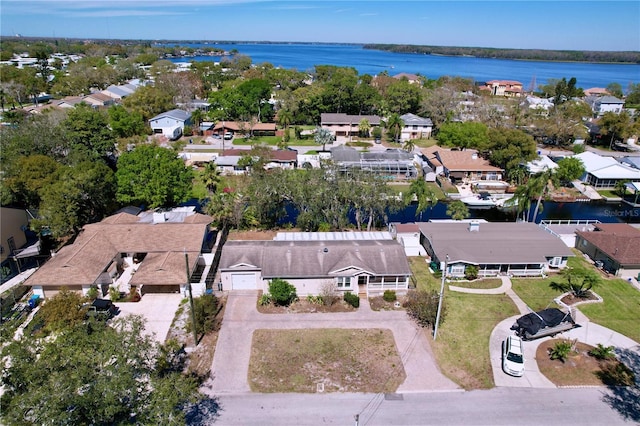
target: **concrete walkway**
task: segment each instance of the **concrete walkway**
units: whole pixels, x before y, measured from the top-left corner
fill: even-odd
[[[502,372],[502,342],[513,332],[510,328],[521,315],[533,312],[519,296],[513,291],[510,278],[502,276],[502,286],[496,289],[468,289],[449,286],[450,290],[479,294],[498,294],[505,293],[510,297],[521,314],[503,320],[495,327],[490,336],[489,348],[495,386],[517,387],[556,388],[539,370],[536,360],[536,352],[540,344],[553,338],[547,337],[531,341],[524,341],[523,345],[525,361],[525,375],[519,378],[510,376]],[[576,339],[581,342],[594,346],[601,344],[608,346],[614,346],[619,350],[629,350],[640,354],[640,344],[621,334],[592,322],[575,307],[575,322],[581,326],[566,332],[562,333],[562,337],[569,339]]]
[[[362,329],[379,328],[390,329],[393,333],[398,351],[403,361],[407,379],[399,386],[398,393],[434,391],[453,391],[459,389],[457,385],[442,375],[435,361],[428,341],[423,330],[410,320],[404,311],[372,311],[367,299],[361,299],[361,306],[356,312],[338,313],[279,314],[261,314],[256,310],[257,291],[235,291],[229,293],[222,326],[219,335],[211,371],[213,378],[203,387],[203,391],[212,395],[246,393],[251,392],[248,381],[248,370],[250,358],[253,332],[258,329],[340,328],[349,329]]]

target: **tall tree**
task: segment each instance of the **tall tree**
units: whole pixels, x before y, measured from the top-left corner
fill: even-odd
[[[314,138],[314,142],[318,145],[322,145],[322,151],[325,151],[326,144],[333,144],[333,136],[331,132],[327,129],[319,126],[317,126],[315,132]]]
[[[76,107],[69,111],[67,118],[62,124],[66,130],[66,134],[71,144],[72,150],[72,155],[78,156],[83,159],[88,158],[105,158],[115,150],[115,140],[108,125],[108,119],[107,114],[102,111],[96,110],[84,103],[79,103]]]
[[[2,350],[2,378],[3,388],[1,417],[4,424],[124,424],[184,424],[187,408],[205,398],[198,391],[198,381],[179,372],[183,358],[177,356],[170,364],[158,362],[163,351],[144,330],[144,323],[140,317],[117,318],[109,325],[97,321],[68,327],[53,338],[33,341],[26,338],[12,342]]]
[[[405,124],[397,113],[392,113],[389,117],[384,124],[384,125],[387,130],[389,136],[391,136],[394,142],[400,142],[400,134]]]
[[[422,215],[425,210],[430,209],[438,202],[438,198],[436,194],[423,178],[416,178],[411,184],[408,190],[403,193],[403,200],[406,205],[413,201],[417,201],[416,216],[422,218]]]
[[[464,149],[468,148],[479,149],[481,150],[489,144],[489,136],[487,126],[482,123],[470,122],[453,122],[443,124],[438,131],[438,141],[443,145],[456,147]]]
[[[136,146],[133,151],[122,154],[118,161],[118,168],[116,173],[117,185],[117,192],[116,197],[119,202],[127,204],[132,203],[141,203],[151,208],[163,206],[172,206],[187,199],[190,193],[193,175],[191,169],[187,168],[184,163],[173,150],[151,145]]]
[[[123,106],[116,105],[108,108],[109,122],[110,126],[115,136],[121,138],[125,138],[145,134],[146,127],[141,114],[137,111],[128,112]]]
[[[459,221],[468,218],[470,214],[469,210],[466,204],[459,200],[451,202],[448,206],[446,213],[448,215],[454,220]]]

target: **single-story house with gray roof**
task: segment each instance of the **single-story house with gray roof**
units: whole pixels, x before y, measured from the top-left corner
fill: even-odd
[[[389,289],[403,294],[409,287],[411,271],[402,246],[394,240],[340,240],[336,241],[324,240],[286,241],[265,240],[261,241],[227,241],[223,248],[219,266],[222,290],[261,290],[267,293],[270,280],[277,278],[284,279],[296,287],[298,296],[319,295],[326,283],[334,283],[338,291],[349,291],[354,293],[370,295],[379,295]]]
[[[568,258],[574,256],[573,252],[558,238],[547,232],[534,223],[508,222],[492,222],[482,223],[472,221],[467,223],[457,222],[423,222],[418,224],[421,235],[421,242],[430,258],[443,269],[448,255],[446,275],[450,277],[464,277],[466,268],[471,265],[477,267],[479,276],[509,275],[514,276],[542,276],[550,270],[566,267]]]

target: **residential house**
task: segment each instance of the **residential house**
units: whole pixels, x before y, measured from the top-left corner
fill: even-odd
[[[523,85],[520,81],[502,80],[492,80],[485,83],[485,85],[481,86],[479,90],[489,91],[491,95],[497,96],[518,97],[523,96]]]
[[[591,88],[583,90],[585,97],[594,96],[605,96],[610,95],[610,94],[606,88],[605,88],[593,87],[595,88]]]
[[[612,112],[616,114],[619,114],[623,111],[624,101],[615,97],[611,96],[603,96],[595,99],[592,108],[596,116],[601,116],[608,112]]]
[[[620,223],[603,223],[595,225],[594,231],[576,231],[576,248],[590,257],[594,262],[598,262],[607,271],[618,276],[622,275],[634,277],[638,277],[640,273],[640,230],[628,224]]]
[[[503,176],[504,170],[498,167],[493,166],[486,160],[480,156],[476,150],[467,150],[457,151],[445,149],[438,147],[422,150],[430,166],[434,169],[437,174],[441,174],[448,178],[453,182],[462,181],[501,181]]]
[[[251,154],[251,150],[245,149],[228,149],[214,157],[214,161],[221,173],[227,175],[234,175],[246,173],[246,167],[237,165],[241,158]],[[287,169],[293,169],[297,168],[297,151],[291,150],[269,150],[266,154],[264,169],[268,170],[276,168]]]
[[[368,152],[360,151],[345,145],[339,145],[331,149],[331,158],[339,167],[342,172],[348,172],[351,170],[360,170],[374,173],[392,178],[409,179],[413,179],[418,176],[419,158],[412,153],[399,149],[388,149],[385,151],[376,151]]]
[[[375,115],[352,115],[341,113],[321,113],[321,127],[326,128],[336,137],[343,137],[358,136],[360,132],[359,126],[362,120],[367,120],[372,130],[375,127],[380,126],[381,118]]]
[[[551,159],[551,158],[546,155],[541,155],[537,158],[527,163],[526,166],[530,174],[535,174],[543,172],[549,170],[553,170],[558,168],[558,164]]]
[[[527,108],[531,111],[539,115],[547,116],[549,112],[554,106],[552,99],[541,98],[536,96],[527,95],[525,99],[521,105]]]
[[[421,84],[421,79],[418,75],[409,73],[403,73],[405,72],[394,75],[393,78],[394,78],[398,80],[406,79],[410,84]]]
[[[121,86],[111,85],[101,92],[102,93],[112,98],[117,101],[118,101],[132,94],[133,93],[130,89],[124,88]]]
[[[146,211],[136,215],[123,212],[110,216],[97,223],[85,225],[73,244],[62,247],[51,259],[30,276],[24,285],[31,285],[34,293],[44,297],[55,295],[63,287],[86,294],[91,288],[97,288],[101,296],[107,295],[111,286],[127,293],[133,287],[143,295],[147,293],[180,293],[186,296],[188,288],[185,265],[187,265],[190,276],[197,272],[198,281],[191,284],[196,295],[204,293],[206,278],[213,260],[209,229],[212,218],[195,212],[192,206],[167,211]]]
[[[421,234],[421,242],[432,262],[439,265],[442,271],[447,261],[446,277],[464,277],[467,267],[472,266],[477,267],[479,276],[509,275],[514,276],[541,276],[552,270],[566,267],[568,259],[575,254],[558,238],[545,231],[536,224],[525,222],[492,222],[482,223],[475,221],[464,223],[454,221],[452,222],[423,222],[418,224]]]
[[[2,282],[20,272],[22,268],[22,259],[39,254],[40,242],[34,235],[30,235],[29,227],[30,215],[27,210],[7,207],[0,207],[0,278]]]
[[[75,108],[75,106],[83,102],[84,102],[83,96],[67,96],[60,100],[52,102],[52,103],[54,107],[63,108]]]
[[[409,113],[400,116],[400,117],[404,124],[404,126],[401,131],[400,136],[401,141],[416,139],[430,138],[433,130],[433,121],[429,118],[423,118],[413,114]]]
[[[186,111],[178,109],[174,109],[160,114],[150,119],[149,122],[151,128],[154,134],[161,134],[172,140],[178,139],[183,134],[185,125],[189,125],[190,123],[191,114]]]
[[[115,99],[103,93],[99,92],[95,92],[82,98],[83,102],[84,102],[94,107],[107,107],[115,103]]]
[[[260,123],[262,122],[254,123],[246,122],[220,121],[213,128],[213,134],[221,136],[227,133],[245,135],[253,134],[255,136],[275,136],[276,132],[276,123]]]
[[[623,163],[619,163],[615,158],[602,156],[588,151],[572,156],[581,160],[585,168],[585,173],[580,180],[591,185],[596,188],[603,189],[609,189],[614,188],[619,181],[640,181],[640,170]]]
[[[326,284],[332,284],[341,292],[348,291],[369,296],[380,295],[386,290],[393,290],[400,294],[405,293],[409,287],[411,271],[402,246],[388,235],[373,239],[365,233],[289,233],[294,235],[276,237],[276,240],[250,241],[227,241],[222,252],[219,268],[223,290],[261,290],[267,293],[270,280],[278,278],[283,279],[294,285],[298,296],[315,295],[321,294]]]

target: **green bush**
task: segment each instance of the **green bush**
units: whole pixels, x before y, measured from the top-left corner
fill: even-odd
[[[474,265],[467,265],[465,268],[465,278],[468,280],[474,280],[478,278],[478,267]]]
[[[215,321],[215,317],[218,311],[218,300],[216,296],[212,294],[206,294],[194,299],[194,308],[197,332],[199,334],[206,334],[214,329]],[[192,321],[189,322],[192,332]]]
[[[433,290],[430,292],[419,290],[415,291],[409,291],[404,306],[407,310],[408,315],[414,319],[421,327],[434,326],[436,320],[437,314],[439,294],[437,291]],[[446,310],[446,304],[443,302],[440,321],[444,321]]]
[[[343,297],[345,301],[353,307],[358,309],[360,301],[359,296],[350,292],[345,292]]]
[[[550,359],[555,360],[559,360],[564,363],[572,349],[572,344],[568,341],[564,340],[556,343],[553,348],[549,350]]]
[[[95,300],[98,296],[98,290],[96,286],[91,286],[86,295],[89,300]]]
[[[116,302],[120,300],[120,292],[116,287],[112,286],[109,289],[109,297],[111,301]]]
[[[272,300],[271,296],[269,293],[265,293],[261,295],[258,302],[260,306],[265,306],[271,304]]]
[[[296,288],[288,282],[284,280],[280,279],[273,279],[269,285],[269,292],[272,298],[273,302],[277,305],[283,306],[287,306],[291,304],[297,297],[296,292]]]
[[[614,354],[615,346],[605,346],[599,343],[597,346],[589,351],[589,355],[599,360],[609,360],[615,358],[615,352]]]
[[[393,302],[397,300],[396,292],[392,290],[385,290],[383,294],[383,300],[387,302]]]
[[[312,295],[308,295],[307,297],[307,301],[310,303],[314,304],[323,305],[324,303],[323,297],[319,295],[317,296]]]

